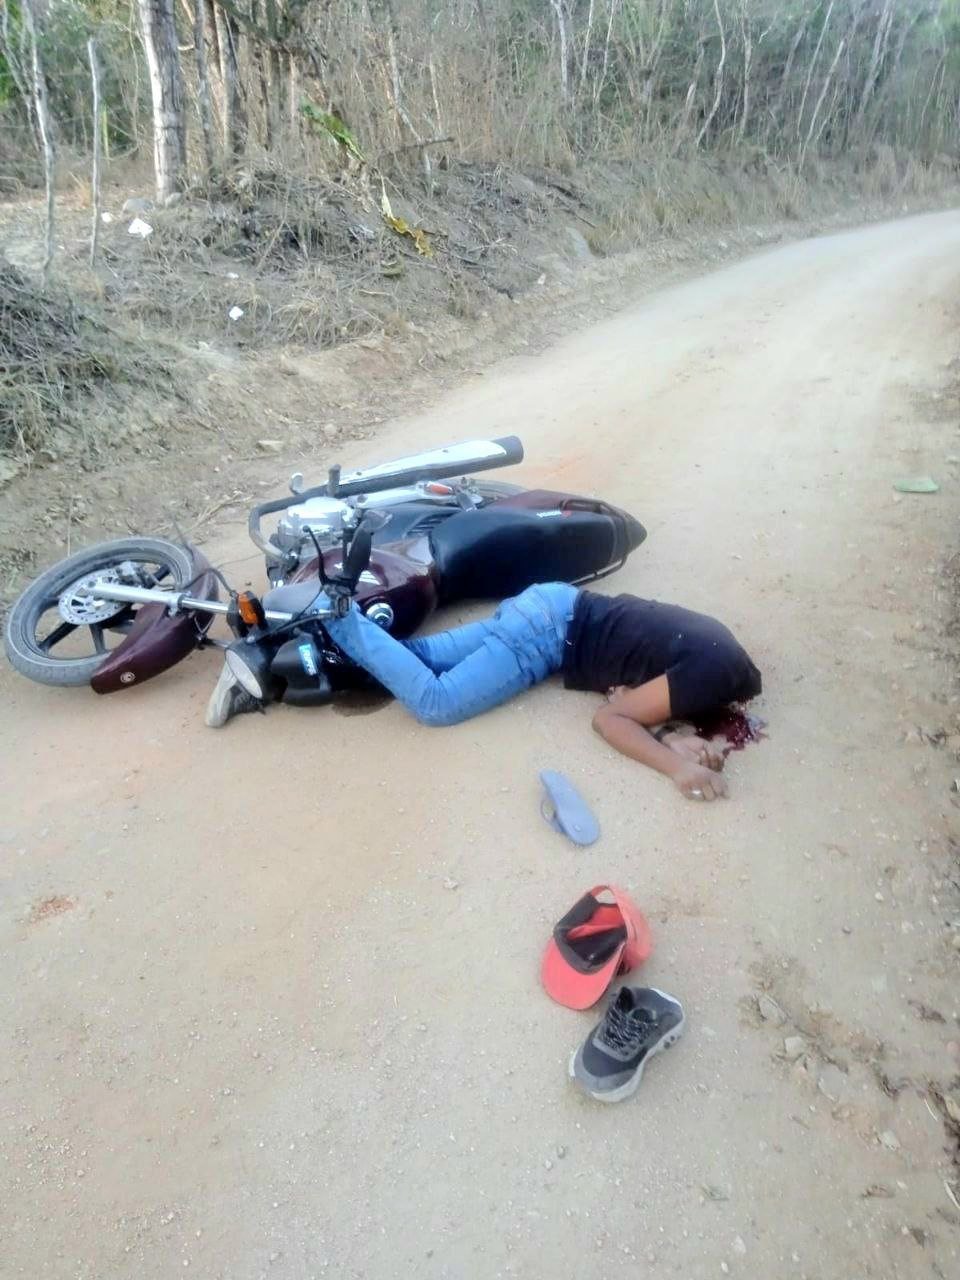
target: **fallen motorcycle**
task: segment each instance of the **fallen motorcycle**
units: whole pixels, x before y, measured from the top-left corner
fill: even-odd
[[[308,705],[324,704],[339,690],[367,686],[371,681],[330,641],[322,622],[356,602],[366,615],[398,637],[410,635],[436,607],[466,599],[504,599],[539,581],[588,582],[618,569],[647,534],[631,515],[599,500],[475,479],[473,474],[521,462],[524,448],[516,437],[460,443],[348,474],[331,467],[326,483],[307,490],[299,473],[290,479],[290,495],[254,506],[249,515],[250,538],[264,552],[269,589],[262,595],[233,591],[197,548],[154,538],[130,538],[94,545],[54,565],[29,585],[9,612],[5,634],[6,654],[17,672],[43,684],[70,686],[88,684],[102,694],[137,685],[172,667],[197,648],[216,644],[246,690],[262,700]],[[230,643],[211,639],[208,629],[218,615],[224,616],[235,639]],[[261,525],[270,515],[279,517],[269,535]]]

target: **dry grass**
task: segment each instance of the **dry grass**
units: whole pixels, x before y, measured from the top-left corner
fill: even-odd
[[[401,333],[449,315],[466,322],[480,317],[499,298],[518,299],[540,279],[568,276],[584,237],[593,255],[606,256],[662,242],[802,219],[811,220],[846,210],[859,199],[899,211],[906,200],[933,201],[956,188],[952,161],[924,165],[883,148],[849,163],[810,158],[802,174],[755,148],[680,157],[663,148],[606,157],[569,173],[547,168],[520,173],[506,166],[439,156],[428,188],[420,172],[395,166],[380,173],[352,164],[328,175],[290,171],[266,155],[231,175],[208,199],[188,195],[180,205],[147,213],[153,232],[145,241],[127,234],[128,219],[118,217],[102,230],[102,269],[93,277],[83,263],[84,241],[58,260],[59,277],[88,302],[81,308],[63,291],[44,293],[7,265],[0,272],[0,453],[23,457],[64,449],[55,437],[96,451],[109,441],[110,413],[88,429],[91,394],[116,401],[131,384],[154,383],[159,405],[176,398],[175,381],[160,385],[170,360],[155,353],[168,334],[197,349],[262,351],[269,346],[329,347],[373,333]],[[410,237],[395,234],[381,218],[380,198],[385,187],[395,214],[426,233],[432,254],[421,257]],[[136,325],[151,346],[125,335]]]
[[[736,152],[677,156],[653,149],[644,156],[615,157],[581,170],[577,179],[584,210],[595,225],[585,234],[594,252],[602,255],[628,250],[657,237],[676,237],[734,227],[815,218],[848,209],[860,199],[875,205],[885,203],[897,208],[902,200],[933,200],[957,189],[956,168],[945,158],[928,166],[883,147],[857,163],[809,158],[801,175],[793,165],[779,162],[758,148],[743,148]]]
[[[182,340],[246,347],[267,342],[330,346],[379,328],[382,313],[367,298],[382,287],[386,260],[394,251],[375,204],[360,179],[339,182],[282,171],[274,162],[239,170],[208,199],[189,198],[175,208],[154,210],[145,215],[154,232],[145,242],[126,235],[126,223],[117,222],[102,238],[103,257],[111,275],[105,301],[145,326],[175,331]],[[231,320],[234,307],[244,314]]]
[[[53,452],[59,439],[74,448],[84,437],[84,411],[94,393],[117,397],[123,385],[155,383],[165,377],[160,366],[143,345],[125,337],[61,292],[44,290],[0,257],[0,454],[23,458],[44,451]]]

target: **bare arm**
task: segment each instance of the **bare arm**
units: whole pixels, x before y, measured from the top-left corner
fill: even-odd
[[[658,741],[648,729],[670,719],[669,685],[665,675],[634,689],[619,690],[594,714],[593,727],[609,744],[622,754],[671,778],[677,787],[688,797],[710,799],[726,794],[725,782],[716,773]]]

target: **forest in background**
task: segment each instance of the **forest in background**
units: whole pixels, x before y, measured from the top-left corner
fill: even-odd
[[[568,170],[594,157],[748,148],[779,162],[800,166],[811,153],[835,157],[883,143],[923,159],[956,151],[960,126],[960,4],[952,0],[132,0],[4,0],[0,25],[0,120],[5,178],[35,170],[43,139],[36,106],[34,47],[57,140],[76,154],[89,152],[98,129],[107,156],[153,155],[160,196],[187,185],[204,186],[245,158],[267,154],[294,168],[336,171],[349,164],[405,165],[426,177],[448,155],[520,166],[543,165]],[[86,41],[95,38],[102,86],[96,127]]]
[[[324,347],[381,333],[399,335],[439,321],[509,323],[502,307],[541,285],[570,289],[577,263],[680,237],[904,208],[955,198],[960,136],[960,0],[0,0],[0,446],[7,474],[75,447],[98,457],[144,415],[129,398],[170,406],[163,421],[184,422],[183,361],[211,348],[258,355],[283,344]]]

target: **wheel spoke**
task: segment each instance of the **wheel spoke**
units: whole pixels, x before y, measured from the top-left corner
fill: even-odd
[[[75,625],[67,622],[63,622],[52,631],[43,640],[38,642],[39,647],[44,654],[48,654],[51,648],[60,642],[77,629]]]
[[[74,665],[84,660],[80,652],[86,650],[85,660],[97,666],[131,632],[139,612],[138,605],[98,598],[96,585],[101,579],[106,583],[122,582],[156,588],[165,583],[168,587],[176,587],[181,571],[176,562],[164,563],[165,555],[139,554],[140,548],[133,548],[133,556],[128,559],[103,562],[72,580],[52,571],[37,580],[44,594],[33,616],[31,640],[36,652],[57,665],[65,662]],[[78,633],[74,642],[64,644],[73,633]],[[90,639],[85,642],[84,632],[88,632]]]
[[[126,634],[131,629],[135,616],[135,610],[129,606],[121,612],[102,624],[106,630]]]

